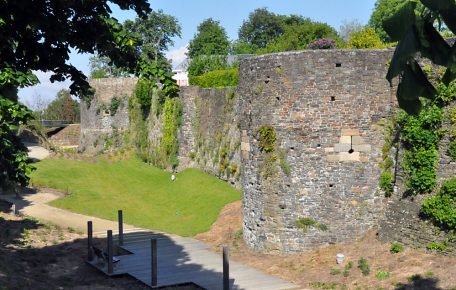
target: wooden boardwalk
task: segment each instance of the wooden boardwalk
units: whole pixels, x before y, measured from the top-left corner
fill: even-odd
[[[144,230],[137,229],[124,232],[124,243],[122,248],[132,254],[116,256],[120,261],[114,263],[114,271],[111,276],[127,274],[151,286],[151,239],[157,239],[158,287],[192,282],[208,290],[223,290],[222,273],[222,256],[209,250],[205,244],[194,239],[164,234],[159,234]],[[236,262],[230,262],[230,289],[236,290],[240,289],[269,290],[298,289],[297,286],[273,276],[265,274]],[[103,265],[95,259],[91,264],[107,274],[107,265]],[[117,240],[116,234],[113,241]]]

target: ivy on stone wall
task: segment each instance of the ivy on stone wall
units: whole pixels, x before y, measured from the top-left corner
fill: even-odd
[[[394,191],[395,175],[395,169],[394,171],[395,163],[392,157],[391,159],[391,154],[394,154],[393,150],[397,147],[398,131],[399,129],[395,115],[391,119],[386,121],[385,128],[385,142],[382,148],[382,160],[380,164],[381,171],[379,183],[380,188],[383,190],[386,197],[390,197]]]
[[[166,98],[164,105],[163,114],[163,127],[162,131],[163,135],[161,143],[161,147],[162,155],[165,159],[163,164],[163,168],[170,164],[173,169],[178,166],[178,152],[179,148],[178,133],[179,128],[182,122],[182,106],[179,99],[175,98]]]
[[[422,211],[424,215],[431,219],[436,225],[444,229],[449,230],[455,231],[456,229],[456,178],[452,178],[444,182],[439,192],[435,196],[427,198],[423,203],[422,207]]]
[[[182,110],[182,106],[179,99],[174,96],[167,95],[165,91],[161,88],[152,80],[142,78],[138,82],[136,86],[134,95],[130,98],[129,105],[130,127],[131,143],[135,147],[137,155],[144,161],[164,169],[173,169],[178,166],[178,147],[179,149],[178,134],[179,128],[181,124]],[[150,132],[154,126],[160,127],[162,135],[160,140],[151,140]],[[151,110],[155,114],[150,114]]]
[[[286,152],[282,149],[277,147],[277,137],[276,132],[274,127],[270,125],[264,125],[256,130],[255,135],[258,141],[258,146],[260,150],[262,157],[262,163],[259,169],[259,172],[264,179],[267,179],[277,174],[279,167],[285,175],[288,176],[291,174],[291,168],[289,164],[286,159]]]
[[[418,115],[411,115],[404,113],[400,114],[398,121],[402,128],[402,142],[406,152],[404,155],[403,166],[406,176],[406,184],[411,193],[415,194],[420,193],[427,193],[431,192],[437,183],[438,149],[438,145],[443,133],[441,129],[441,125],[443,118],[443,112],[437,105],[429,105],[422,110]]]

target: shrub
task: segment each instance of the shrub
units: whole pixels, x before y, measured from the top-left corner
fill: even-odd
[[[438,226],[444,229],[452,229],[456,228],[456,206],[455,208],[456,200],[456,177],[444,182],[439,192],[435,196],[425,199],[422,205],[422,209],[423,214],[429,218]]]
[[[442,251],[446,250],[447,246],[443,243],[435,242],[431,242],[427,244],[426,249],[427,249],[431,251]]]
[[[385,196],[389,198],[392,194],[394,190],[394,177],[392,172],[389,171],[385,171],[381,173],[380,178],[379,184],[381,189],[385,192]]]
[[[312,218],[304,217],[305,218],[300,218],[295,221],[295,226],[303,230],[304,233],[306,233],[308,229],[308,227],[312,227],[325,231],[327,230],[327,226],[325,224],[319,223],[313,219]]]
[[[450,157],[452,161],[456,161],[456,140],[452,140],[449,146],[448,150],[448,154]]]
[[[379,49],[381,48],[385,48],[386,46],[381,40],[379,36],[376,33],[374,29],[369,27],[370,28],[365,28],[361,30],[357,31],[353,33],[349,36],[348,44],[349,48],[360,49],[364,49],[375,48]]]
[[[333,275],[337,275],[341,274],[342,271],[339,269],[335,268],[331,268],[330,270],[330,274]]]
[[[358,267],[361,271],[364,276],[365,276],[369,275],[370,271],[370,269],[366,259],[362,257],[358,260]]]
[[[382,280],[390,277],[390,273],[386,271],[378,271],[375,275],[375,276],[378,280]]]
[[[328,38],[321,38],[323,39],[319,39],[309,44],[308,47],[310,49],[333,49],[336,47],[336,43],[334,39]]]
[[[211,71],[201,75],[197,76],[190,76],[189,80],[190,84],[205,88],[222,87],[233,86],[237,86],[238,82],[238,68],[230,68],[232,69],[217,70]]]
[[[397,242],[395,242],[391,245],[390,252],[393,253],[399,253],[404,251],[404,249],[403,245]]]
[[[259,140],[259,146],[260,150],[269,153],[274,151],[275,149],[275,143],[277,139],[274,127],[267,125],[268,126],[263,126],[258,129],[256,133],[257,133],[257,137]]]
[[[115,96],[111,99],[111,101],[109,109],[110,115],[113,116],[117,113],[117,111],[121,105],[122,99]]]
[[[344,268],[343,275],[344,277],[348,277],[353,266],[353,264],[350,260],[345,266]]]

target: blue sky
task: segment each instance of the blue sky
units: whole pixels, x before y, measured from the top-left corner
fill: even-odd
[[[177,64],[184,57],[185,47],[195,34],[198,24],[209,17],[219,21],[226,30],[231,41],[237,39],[237,33],[244,20],[248,18],[249,13],[258,8],[266,7],[271,12],[287,15],[292,14],[301,15],[315,21],[326,22],[337,30],[346,21],[357,20],[362,24],[366,24],[374,8],[375,0],[232,0],[228,1],[222,0],[155,0],[150,2],[152,9],[156,10],[161,9],[165,13],[176,17],[182,26],[182,39],[176,38],[174,46],[169,48],[168,57],[174,59]],[[55,97],[57,91],[70,86],[68,82],[51,84],[48,79],[50,74],[41,72],[37,74],[41,81],[39,85],[21,90],[19,94],[21,100],[26,103],[33,104],[33,100],[39,98],[50,101]],[[89,55],[79,55],[73,52],[69,61],[85,73],[89,73]],[[136,16],[132,11],[122,11],[113,6],[113,16],[121,22],[127,19],[132,19]]]

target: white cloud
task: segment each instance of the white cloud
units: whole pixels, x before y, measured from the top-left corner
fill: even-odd
[[[167,52],[166,55],[167,58],[172,60],[172,64],[174,68],[178,66],[180,64],[187,58],[186,54],[188,51],[188,45],[187,45],[180,47]]]
[[[72,82],[68,80],[63,82],[57,82],[51,83],[49,79],[53,72],[34,71],[35,75],[39,78],[40,83],[34,86],[20,89],[18,93],[20,101],[26,104],[33,104],[33,100],[38,96],[45,100],[51,101],[55,98],[58,91],[62,89],[68,89],[71,83]]]

